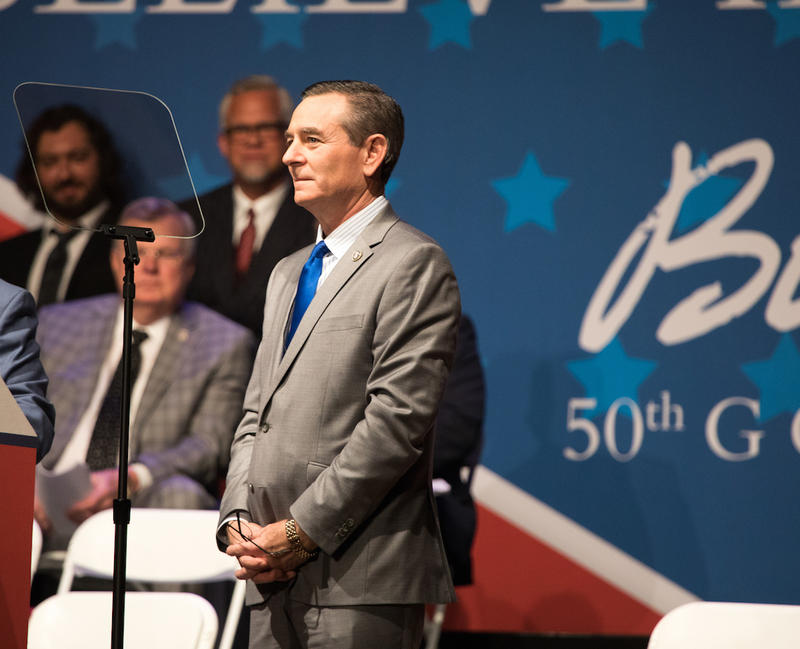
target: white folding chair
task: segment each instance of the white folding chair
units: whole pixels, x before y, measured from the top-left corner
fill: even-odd
[[[32,535],[31,554],[31,575],[32,579],[36,571],[41,553],[43,540],[42,532],[40,526],[34,518],[33,523]]]
[[[189,593],[137,593],[126,593],[123,642],[128,649],[213,649],[218,625],[217,616],[212,605],[200,596]],[[45,600],[35,607],[29,619],[28,632],[28,649],[108,649],[111,642],[112,593],[83,591],[56,595]]]
[[[431,617],[425,619],[424,634],[425,649],[437,649],[446,612],[446,604],[441,603],[433,606]]]
[[[192,510],[133,508],[128,528],[126,573],[127,581],[157,583],[203,583],[230,580],[236,581],[221,635],[219,649],[231,649],[244,603],[245,581],[235,580],[234,571],[239,567],[235,559],[219,551],[215,542],[218,513],[210,510]],[[113,574],[113,562],[115,529],[112,510],[106,510],[92,516],[79,526],[69,542],[58,590],[60,594],[68,592],[75,576],[111,578]]]
[[[717,602],[692,602],[675,608],[660,620],[654,629],[649,640],[648,649],[797,649],[800,636],[800,606]]]

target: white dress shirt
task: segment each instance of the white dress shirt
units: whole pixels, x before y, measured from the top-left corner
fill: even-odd
[[[326,245],[330,252],[324,256],[320,278],[317,285],[317,290],[330,274],[337,263],[355,242],[358,237],[375,217],[388,203],[387,199],[382,195],[373,200],[370,204],[346,220],[324,239]],[[323,240],[321,225],[318,226],[316,242]]]
[[[64,301],[73,272],[101,217],[109,205],[108,201],[103,201],[80,217],[76,222],[82,229],[67,242],[67,259],[57,292],[57,301]],[[34,257],[29,274],[26,287],[37,301],[39,296],[44,269],[50,254],[57,244],[57,237],[50,235],[56,228],[55,220],[48,218],[43,225],[42,232],[42,241]]]
[[[284,182],[274,189],[254,200],[249,199],[239,187],[234,184],[233,193],[234,204],[233,221],[233,230],[232,243],[235,248],[238,244],[241,236],[249,221],[248,211],[252,208],[255,214],[254,222],[255,234],[253,252],[259,251],[267,234],[273,223],[279,210],[285,199],[289,188],[289,182]]]
[[[59,473],[66,471],[78,464],[85,462],[95,425],[104,399],[122,356],[123,324],[123,306],[120,305],[116,319],[111,343],[99,373],[98,380],[88,406],[54,468],[54,472]],[[140,344],[141,364],[137,379],[132,387],[130,415],[133,422],[150,375],[164,340],[171,321],[171,316],[166,316],[149,325],[145,326],[133,322],[133,328],[147,333],[148,337]],[[149,470],[143,464],[132,464],[131,468],[139,479],[139,489],[152,485],[152,477]]]

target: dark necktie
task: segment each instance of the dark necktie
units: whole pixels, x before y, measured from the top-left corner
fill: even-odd
[[[87,463],[92,471],[104,469],[117,466],[122,395],[122,359],[121,359],[105,396],[97,418],[87,454]],[[132,335],[131,358],[131,389],[135,383],[141,364],[141,354],[140,345],[147,337],[146,332],[133,330]]]
[[[57,301],[59,288],[68,257],[67,246],[71,238],[80,230],[70,229],[62,233],[54,229],[50,236],[56,236],[58,240],[56,245],[51,251],[44,268],[38,296],[38,306],[43,306]]]
[[[288,346],[304,314],[315,294],[322,269],[322,259],[329,251],[324,241],[320,241],[315,246],[308,260],[303,267],[300,276],[289,330],[286,341],[285,348]]]
[[[255,230],[254,221],[255,215],[254,211],[251,207],[248,211],[248,224],[242,232],[236,251],[236,258],[235,262],[237,279],[241,279],[247,272],[250,266],[253,254],[253,249],[255,238]]]

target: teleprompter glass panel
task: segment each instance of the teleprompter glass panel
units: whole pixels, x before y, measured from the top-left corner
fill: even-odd
[[[193,203],[200,218],[193,218],[185,234],[175,235],[175,226],[161,234],[165,237],[195,237],[203,230],[204,220],[171,111],[163,101],[145,92],[96,88],[37,82],[25,82],[16,87],[13,97],[29,154],[30,166],[22,174],[23,189],[30,199],[60,224],[71,228],[99,230],[105,225],[113,225],[125,207],[143,198],[158,199],[139,206],[164,206],[166,201],[179,204]],[[157,238],[159,228],[157,220],[152,227]]]

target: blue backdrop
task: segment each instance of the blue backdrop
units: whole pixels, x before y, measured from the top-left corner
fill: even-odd
[[[10,95],[17,83],[33,80],[147,91],[163,99],[172,109],[199,192],[226,180],[226,168],[216,149],[217,102],[233,79],[255,72],[271,73],[296,95],[308,84],[325,78],[361,78],[376,82],[399,100],[407,117],[407,138],[389,193],[397,212],[439,240],[452,258],[462,288],[464,309],[475,319],[488,380],[488,409],[483,464],[702,598],[800,603],[798,497],[800,490],[800,357],[795,294],[799,263],[791,260],[800,194],[800,84],[800,2],[745,0],[529,0],[408,0],[298,2],[118,1],[107,2],[0,0],[0,35],[4,59],[0,82],[0,173],[11,176],[19,154],[20,132]]]

